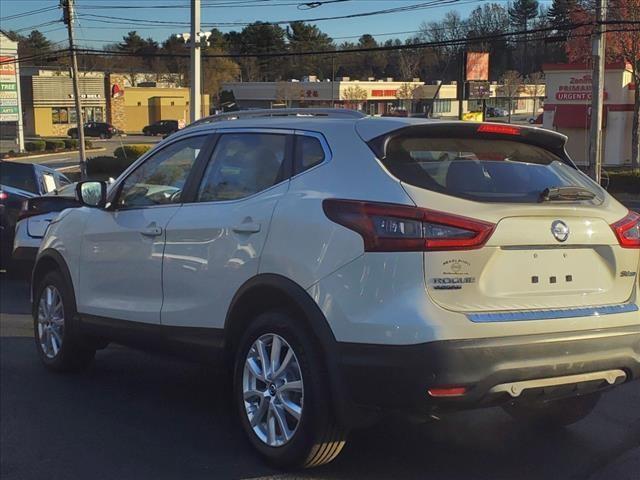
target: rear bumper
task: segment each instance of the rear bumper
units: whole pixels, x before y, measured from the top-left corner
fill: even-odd
[[[501,404],[515,400],[509,392],[495,387],[518,382],[569,376],[615,370],[622,370],[627,377],[617,378],[616,383],[640,378],[640,318],[638,325],[586,331],[465,340],[437,341],[418,345],[400,346],[372,345],[345,343],[338,343],[340,375],[352,401],[358,406],[431,412],[464,409]],[[526,390],[517,395],[517,399],[543,395],[549,398],[574,395],[611,386],[607,381],[590,381]],[[465,395],[435,399],[428,394],[429,388],[466,387]]]

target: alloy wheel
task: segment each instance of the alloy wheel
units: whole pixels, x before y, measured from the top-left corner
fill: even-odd
[[[257,437],[269,447],[279,447],[289,442],[294,435],[299,425],[303,410],[304,390],[302,374],[298,360],[290,344],[279,335],[270,333],[261,336],[254,342],[248,352],[245,362],[243,376],[243,400],[245,411],[250,425]]]
[[[55,358],[62,347],[64,336],[64,328],[65,324],[64,313],[64,308],[61,295],[55,286],[47,285],[42,293],[38,305],[38,313],[37,317],[38,325],[38,336],[40,347],[47,358],[51,359]]]

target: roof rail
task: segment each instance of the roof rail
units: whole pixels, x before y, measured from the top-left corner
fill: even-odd
[[[266,109],[244,110],[223,113],[206,117],[194,122],[190,126],[200,125],[210,123],[229,120],[234,120],[246,118],[277,117],[302,117],[306,118],[311,117],[353,118],[354,119],[367,117],[367,115],[361,112],[349,109],[335,108],[285,108],[283,109]]]

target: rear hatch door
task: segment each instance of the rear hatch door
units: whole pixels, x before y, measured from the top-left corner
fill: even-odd
[[[507,134],[494,132],[486,133],[478,132],[479,125],[472,126],[455,124],[444,131],[414,127],[387,138],[382,163],[399,179],[416,206],[494,223],[494,231],[482,248],[424,252],[425,279],[429,295],[444,308],[464,312],[567,308],[625,303],[630,298],[637,281],[640,250],[621,246],[611,225],[627,215],[628,211],[582,173],[574,169],[561,146],[564,140],[551,132],[537,132],[531,128],[514,128]],[[557,187],[569,191],[570,195],[547,195]]]

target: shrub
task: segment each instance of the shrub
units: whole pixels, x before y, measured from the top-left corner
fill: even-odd
[[[70,149],[77,149],[78,147],[78,140],[76,139],[66,139],[62,140],[64,141],[65,148]]]
[[[93,144],[91,140],[85,139],[85,148],[92,148],[93,146]]]
[[[41,152],[45,150],[46,144],[44,140],[35,140],[33,141],[25,142],[25,150],[28,152]]]
[[[132,144],[128,145],[125,145],[117,148],[114,152],[115,157],[122,161],[128,161],[130,164],[146,152],[151,149],[151,145],[143,144]]]
[[[115,178],[123,172],[135,159],[130,160],[126,159],[109,156],[99,156],[95,157],[92,157],[87,160],[87,175],[107,175]]]
[[[630,170],[621,170],[617,171],[608,171],[609,180],[608,191],[614,193],[623,193],[640,194],[640,173],[634,172]]]
[[[65,148],[65,144],[64,140],[58,139],[49,139],[45,140],[45,150],[48,151],[53,151],[60,150]]]

